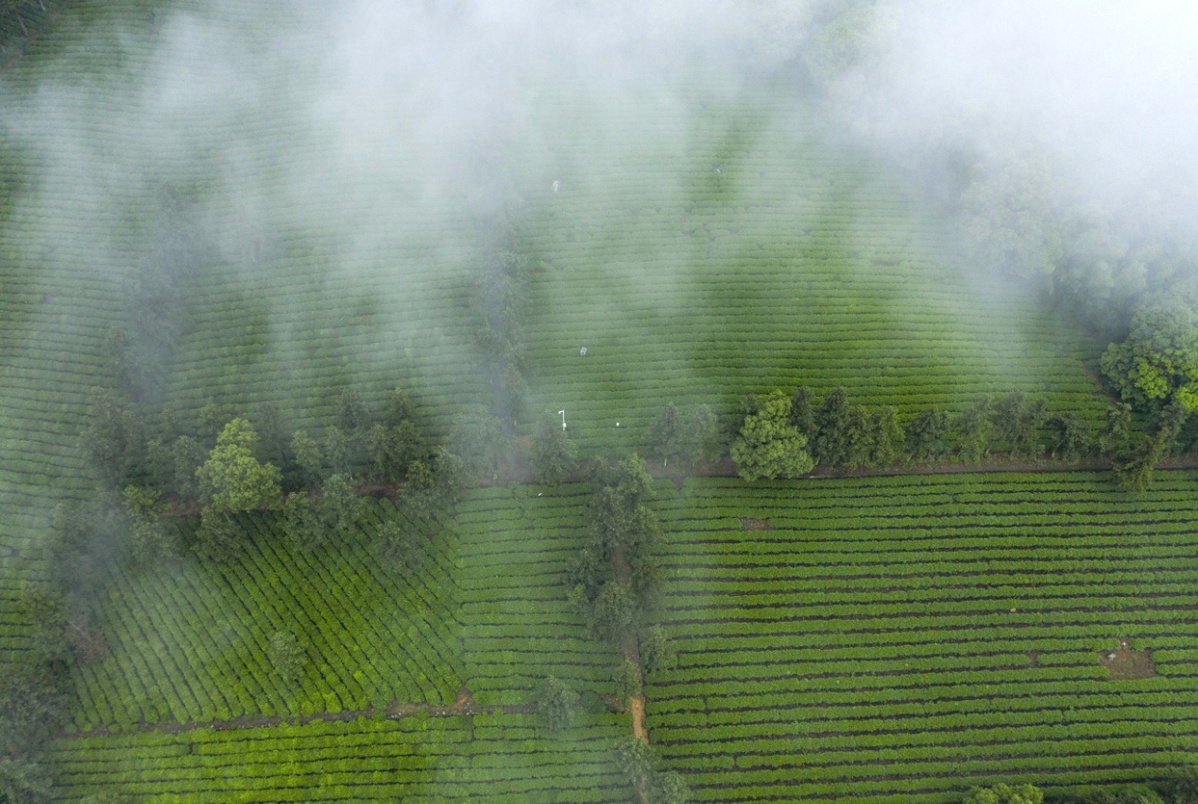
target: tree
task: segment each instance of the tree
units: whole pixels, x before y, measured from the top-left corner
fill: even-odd
[[[197,478],[197,471],[207,458],[208,452],[195,438],[188,436],[180,436],[171,443],[170,454],[174,478],[173,491],[182,499],[196,498],[200,493],[200,485]]]
[[[811,440],[811,454],[817,463],[827,466],[844,466],[849,464],[852,458],[852,450],[850,442],[850,431],[852,424],[853,414],[848,404],[846,390],[841,386],[829,392],[814,414],[814,434]]]
[[[361,501],[355,493],[347,475],[341,474],[334,474],[327,479],[322,486],[322,491],[318,504],[318,512],[327,537],[331,536],[341,540],[346,539],[355,526],[362,507]]]
[[[301,485],[308,486],[319,482],[323,475],[324,467],[324,459],[319,446],[306,430],[298,430],[293,435],[290,446],[296,464],[300,473]]]
[[[1052,452],[1053,456],[1062,460],[1074,462],[1090,457],[1094,447],[1094,443],[1089,422],[1077,416],[1062,415],[1053,418],[1048,422],[1055,432],[1055,437]]]
[[[234,514],[209,506],[202,510],[200,525],[196,532],[195,552],[202,557],[218,561],[224,560],[230,557],[241,543],[242,530]]]
[[[875,411],[870,426],[871,438],[866,463],[873,468],[884,468],[893,464],[899,457],[905,435],[897,415],[897,408],[885,404]]]
[[[384,401],[383,408],[380,418],[380,423],[388,427],[395,428],[406,422],[416,422],[416,409],[415,404],[410,395],[399,386],[388,393]]]
[[[222,512],[248,511],[267,507],[276,503],[281,493],[280,485],[281,477],[278,468],[270,464],[262,464],[252,455],[257,438],[250,423],[242,418],[235,418],[224,427],[209,458],[197,471],[203,496],[215,510]]]
[[[731,451],[739,475],[746,480],[798,477],[812,470],[814,462],[805,450],[807,440],[789,420],[792,401],[780,391],[776,391],[760,401],[757,412],[746,415],[740,434],[733,444]]]
[[[355,464],[354,458],[356,450],[353,437],[343,429],[337,426],[331,426],[327,432],[324,451],[328,468],[333,473],[351,474]]]
[[[372,416],[361,396],[355,389],[345,389],[338,398],[336,406],[334,425],[349,434],[362,435],[372,426]]]
[[[666,405],[658,415],[651,426],[649,442],[654,454],[662,460],[663,466],[667,466],[671,457],[676,459],[682,455],[685,447],[683,423],[677,407],[671,402]]]
[[[1098,438],[1098,444],[1106,455],[1111,455],[1124,450],[1127,446],[1130,438],[1131,406],[1125,403],[1119,403],[1114,407],[1107,410],[1103,426]]]
[[[1044,424],[1046,403],[1043,399],[1028,399],[1023,391],[1015,391],[999,399],[991,408],[991,417],[994,434],[1000,442],[1005,443],[1010,456],[1028,458],[1034,457],[1038,452],[1036,439],[1038,428]]]
[[[123,491],[123,505],[131,525],[132,556],[140,566],[149,566],[170,548],[161,515],[161,495],[152,490],[129,485]]]
[[[618,699],[626,701],[641,695],[643,691],[643,681],[639,666],[626,656],[612,673],[612,681],[615,695]]]
[[[383,563],[389,567],[396,568],[406,572],[417,568],[424,558],[423,541],[420,531],[416,527],[397,518],[391,518],[378,529],[374,544],[375,552]]]
[[[493,414],[481,406],[475,406],[469,411],[456,415],[451,442],[451,451],[461,458],[466,475],[475,481],[494,480],[499,474],[508,447],[501,421]]]
[[[87,462],[102,482],[112,488],[119,488],[145,463],[146,437],[141,417],[134,405],[125,397],[103,388],[94,388],[90,390],[91,407],[88,425],[81,435],[81,448]]]
[[[617,746],[617,761],[624,776],[632,779],[641,799],[659,804],[685,804],[690,798],[690,791],[681,775],[663,768],[659,757],[651,746],[634,736],[631,736]]]
[[[286,683],[294,685],[300,680],[306,661],[306,657],[294,634],[288,631],[277,631],[271,636],[268,646],[268,656],[273,668]]]
[[[330,538],[345,539],[354,527],[361,509],[361,502],[354,492],[348,476],[335,473],[324,482],[319,497],[312,498],[305,492],[297,492],[289,495],[284,505],[283,514],[286,531],[290,540],[300,549],[311,550],[328,542]]]
[[[801,386],[793,391],[791,397],[791,404],[790,421],[798,430],[804,436],[810,440],[815,432],[815,417],[813,395],[810,388],[806,386]]]
[[[1187,299],[1172,298],[1153,303],[1136,311],[1132,318],[1131,331],[1122,343],[1109,345],[1101,360],[1102,371],[1125,401],[1140,409],[1148,409],[1176,399],[1193,409],[1198,409],[1198,312]]]
[[[26,757],[15,757],[0,756],[0,802],[7,804],[29,804],[50,800],[52,789],[48,775],[41,765]]]
[[[982,789],[976,788],[963,800],[963,804],[1043,804],[1044,798],[1042,791],[1030,784],[1025,784],[1014,787],[1004,784],[998,784],[992,787]]]
[[[532,443],[530,451],[530,458],[536,482],[549,485],[557,485],[566,481],[577,469],[576,451],[565,430],[560,427],[555,417],[547,417],[542,420]]]
[[[715,416],[707,405],[699,405],[687,418],[683,435],[684,452],[683,459],[691,466],[701,463],[708,463],[718,459],[723,449]]]
[[[677,652],[661,626],[655,625],[645,628],[640,641],[640,653],[646,668],[650,672],[658,672],[671,669],[677,665]]]
[[[917,414],[907,429],[907,438],[908,450],[914,460],[933,461],[943,456],[947,450],[946,440],[949,433],[949,415],[947,411],[935,408],[929,408]]]
[[[539,684],[535,693],[535,704],[537,712],[548,730],[552,732],[562,731],[571,725],[579,706],[580,697],[562,681],[552,674]]]
[[[292,470],[293,457],[289,448],[292,436],[287,424],[278,408],[272,404],[264,404],[257,411],[253,420],[255,431],[259,437],[256,449],[256,455],[262,463],[272,464],[278,467],[282,473],[289,474]]]
[[[960,457],[966,462],[976,463],[989,454],[990,446],[993,435],[993,425],[990,413],[991,398],[987,395],[982,397],[971,407],[953,417],[951,421],[951,430],[957,445]]]
[[[310,550],[324,541],[323,529],[313,498],[305,491],[297,491],[288,495],[284,503],[282,514],[284,531],[291,544],[301,550]]]
[[[636,621],[636,601],[629,586],[616,580],[611,580],[601,587],[597,596],[584,611],[587,627],[594,636],[617,646],[622,643],[624,635],[631,632]]]

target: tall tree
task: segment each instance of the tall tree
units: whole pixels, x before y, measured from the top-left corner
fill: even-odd
[[[951,430],[957,445],[960,457],[966,462],[976,463],[989,454],[994,429],[990,413],[991,400],[989,396],[983,396],[973,406],[952,417]]]
[[[271,464],[262,464],[253,455],[257,437],[250,423],[242,418],[235,418],[226,425],[217,438],[217,443],[207,461],[196,471],[204,497],[215,510],[222,512],[247,511],[267,507],[275,504],[281,495],[279,470]]]
[[[918,413],[907,429],[907,443],[909,452],[914,460],[925,461],[933,461],[943,456],[948,449],[947,442],[950,426],[949,412],[935,408],[929,408]]]
[[[779,390],[758,401],[757,411],[746,416],[739,435],[732,446],[731,453],[739,474],[745,480],[798,477],[812,470],[814,463],[806,451],[807,441],[789,420],[791,400]]]
[[[577,470],[577,462],[576,451],[565,430],[560,427],[555,417],[545,417],[540,423],[530,448],[530,460],[537,483],[556,485],[563,483]]]
[[[817,463],[827,466],[844,466],[849,464],[852,458],[852,446],[850,442],[853,414],[848,403],[846,390],[841,386],[830,391],[813,415],[815,432],[810,445],[811,454]]]
[[[684,428],[681,416],[676,406],[670,401],[662,410],[655,419],[651,427],[649,440],[654,455],[662,460],[664,466],[668,466],[670,459],[678,459],[683,453],[685,448],[684,439]]]

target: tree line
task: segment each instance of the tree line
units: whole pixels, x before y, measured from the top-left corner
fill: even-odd
[[[1008,460],[1078,463],[1109,462],[1119,488],[1135,492],[1145,489],[1155,466],[1166,458],[1198,452],[1198,420],[1179,398],[1140,416],[1142,427],[1133,427],[1133,407],[1127,403],[1114,404],[1098,424],[1076,415],[1050,413],[1046,400],[1017,391],[1001,396],[984,395],[965,409],[953,412],[937,407],[925,408],[903,425],[894,406],[868,407],[851,403],[845,388],[835,388],[819,400],[805,385],[788,394],[780,390],[744,397],[738,414],[721,428],[707,408],[696,408],[685,422],[675,405],[668,403],[654,420],[647,438],[651,457],[688,467],[729,454],[740,477],[749,480],[801,477],[819,466],[841,469],[882,469],[947,461],[975,464],[1000,456]]]

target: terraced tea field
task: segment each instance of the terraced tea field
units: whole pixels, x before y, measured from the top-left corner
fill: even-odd
[[[1193,472],[1166,472],[1147,496],[1134,501],[1112,493],[1106,478],[1091,474],[969,475],[809,481],[752,487],[719,478],[658,485],[654,507],[664,523],[668,574],[663,620],[680,653],[678,667],[648,677],[648,725],[653,743],[700,800],[808,800],[949,803],[972,783],[1019,779],[1049,787],[1152,777],[1198,748],[1198,673],[1194,673],[1198,562]],[[627,716],[601,713],[618,656],[588,639],[565,604],[560,572],[579,543],[588,489],[513,487],[474,491],[461,507],[452,552],[440,552],[411,580],[381,578],[353,553],[313,557],[320,570],[275,547],[232,576],[199,567],[182,576],[189,585],[207,573],[231,587],[206,609],[260,599],[264,614],[242,615],[234,638],[253,643],[257,619],[331,617],[344,600],[371,600],[374,585],[399,602],[392,613],[306,631],[315,663],[292,695],[263,668],[238,672],[238,694],[211,664],[218,652],[201,643],[210,615],[174,619],[170,611],[203,594],[156,603],[148,591],[180,581],[122,579],[113,591],[112,655],[80,672],[78,727],[113,726],[114,733],[60,739],[54,751],[73,793],[127,790],[166,795],[273,797],[304,783],[335,798],[411,794],[463,798],[487,779],[560,791],[560,797],[614,799],[611,746],[628,732]],[[579,691],[588,710],[562,745],[535,733],[537,722],[525,713],[535,684],[552,672]],[[410,695],[425,703],[448,704],[463,684],[486,714],[325,723],[324,716],[355,718],[387,696]],[[227,712],[290,720],[273,729],[242,721],[240,728],[162,733],[183,720],[226,716],[179,702],[177,693],[228,697]],[[96,716],[105,699],[111,712],[141,712],[156,731],[139,734],[136,714]],[[495,758],[510,750],[525,758],[512,767]],[[257,651],[225,652],[226,664]],[[281,595],[283,604],[264,599],[267,588]],[[309,766],[320,755],[337,765]]]
[[[1194,474],[1170,472],[1140,501],[1121,498],[1098,476],[1066,474],[904,478],[810,482],[749,490],[728,481],[690,482],[678,497],[661,503],[671,576],[664,619],[682,654],[678,668],[650,678],[648,724],[655,743],[675,768],[685,773],[698,800],[952,801],[972,781],[1027,780],[1047,788],[1151,777],[1184,760],[1198,743],[1198,677],[1195,668],[1198,544],[1193,523],[1198,512]],[[1107,668],[1131,671],[1146,650],[1156,675],[1115,681]]]

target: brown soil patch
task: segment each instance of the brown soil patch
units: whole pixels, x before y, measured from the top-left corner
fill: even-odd
[[[747,530],[752,530],[763,531],[769,529],[769,518],[760,519],[756,518],[741,517],[740,521],[742,529]]]
[[[1028,667],[1039,667],[1039,656],[1038,652],[1030,652],[1027,654],[1028,660]]]
[[[647,730],[644,725],[645,709],[645,699],[643,695],[639,695],[630,698],[630,710],[632,714],[632,731],[634,736],[646,744],[649,744],[649,735]]]
[[[1151,649],[1135,650],[1130,647],[1128,640],[1122,640],[1118,648],[1099,652],[1100,663],[1107,668],[1111,679],[1124,680],[1153,677],[1156,673],[1151,657]]]

